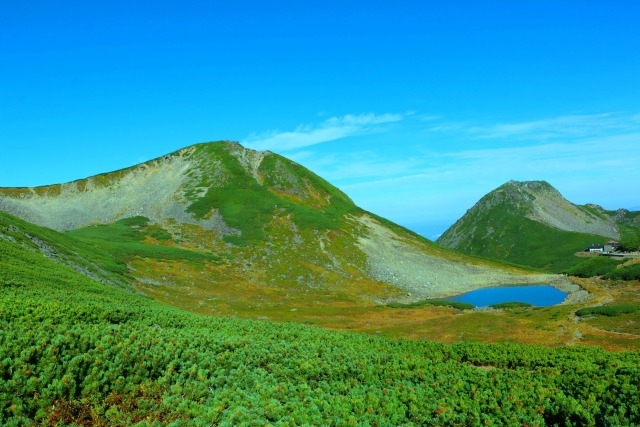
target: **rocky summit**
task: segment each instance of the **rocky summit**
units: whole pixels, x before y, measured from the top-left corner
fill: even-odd
[[[138,290],[160,300],[198,312],[232,314],[250,307],[295,307],[301,303],[378,302],[401,297],[442,297],[477,288],[505,284],[548,282],[552,278],[534,275],[527,271],[469,257],[447,250],[412,232],[359,208],[341,191],[300,165],[274,153],[249,150],[234,142],[223,141],[195,145],[133,167],[67,183],[33,188],[0,188],[0,210],[34,224],[61,232],[68,238],[110,254],[127,268],[120,274]]]

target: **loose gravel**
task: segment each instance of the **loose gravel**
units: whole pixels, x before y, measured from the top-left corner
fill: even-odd
[[[561,275],[538,274],[518,275],[490,268],[454,262],[430,255],[404,240],[398,235],[369,216],[364,215],[358,219],[368,230],[358,241],[359,247],[367,255],[369,271],[377,280],[389,283],[407,291],[413,298],[438,298],[456,295],[480,288],[502,286],[548,284],[560,286],[571,285],[568,279]]]

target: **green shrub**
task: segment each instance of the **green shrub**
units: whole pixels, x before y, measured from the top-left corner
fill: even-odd
[[[616,268],[606,274],[603,278],[613,280],[640,280],[640,263],[629,266]]]
[[[632,252],[639,251],[640,249],[640,235],[636,235],[631,237],[630,237],[620,242],[620,246],[619,246],[618,250],[622,252]]]
[[[498,309],[507,309],[524,308],[533,307],[533,305],[528,303],[520,302],[503,302],[505,303],[500,303],[491,305],[490,307]]]
[[[387,304],[388,307],[395,308],[415,308],[425,306],[443,306],[455,308],[461,310],[466,310],[475,308],[476,307],[472,304],[439,299],[432,300],[422,300],[410,303],[402,303],[394,302]]]
[[[564,273],[574,276],[581,277],[588,277],[601,276],[611,272],[620,264],[620,261],[610,257],[599,256],[590,258],[580,263],[575,266],[564,271]]]
[[[620,305],[618,306],[603,306],[584,308],[576,311],[576,315],[581,316],[593,315],[616,316],[624,314],[633,313],[640,311],[640,306],[636,305]]]

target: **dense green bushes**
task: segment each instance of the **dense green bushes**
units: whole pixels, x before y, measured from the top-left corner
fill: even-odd
[[[379,425],[620,425],[640,422],[638,353],[610,354],[595,348],[555,349],[516,345],[455,344],[451,346],[421,341],[393,341],[357,334],[339,333],[301,325],[264,323],[197,316],[109,290],[91,302],[88,288],[69,296],[63,289],[42,290],[14,288],[2,294],[0,324],[0,425],[72,423],[126,425],[141,422],[162,425],[240,424]]]
[[[500,303],[491,305],[492,308],[499,309],[511,309],[526,308],[533,307],[533,305],[528,303],[520,302],[503,302],[505,303]]]
[[[520,345],[490,345],[475,343],[446,345],[425,341],[396,341],[365,335],[330,331],[310,326],[207,317],[181,311],[132,293],[96,282],[34,249],[0,236],[0,425],[273,425],[417,425],[450,426],[473,425],[585,425],[640,425],[640,354],[636,352],[609,353],[597,348],[550,348]]]
[[[612,280],[640,280],[640,264],[635,264],[628,266],[622,266],[622,261],[616,258],[601,256],[597,256],[584,261],[574,267],[564,271],[567,274],[579,277],[588,277],[601,276],[605,279]]]
[[[624,314],[634,313],[640,311],[640,306],[636,305],[621,305],[617,306],[604,306],[592,307],[580,309],[576,311],[576,315],[581,316],[593,315],[616,316]]]
[[[620,243],[618,250],[622,252],[631,252],[640,251],[640,235],[634,235],[627,238],[623,239]]]
[[[618,280],[640,280],[640,263],[633,265],[614,269],[605,275],[603,279]]]
[[[619,260],[609,257],[597,256],[595,257],[586,259],[586,260],[571,268],[564,271],[567,274],[579,277],[589,277],[605,275],[613,270],[620,264]]]

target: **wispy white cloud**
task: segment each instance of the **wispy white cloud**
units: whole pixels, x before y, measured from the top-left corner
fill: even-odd
[[[457,185],[461,182],[468,182],[470,186],[481,177],[490,179],[494,176],[497,180],[520,179],[546,179],[554,176],[577,180],[592,176],[607,176],[615,180],[624,179],[625,173],[633,173],[628,177],[639,178],[640,174],[640,132],[604,137],[585,138],[578,143],[548,143],[511,147],[471,149],[441,153],[431,153],[420,157],[416,156],[400,161],[393,159],[387,160],[381,156],[364,160],[359,156],[337,160],[333,164],[336,172],[326,171],[336,179],[350,178],[351,174],[341,174],[347,164],[363,176],[374,177],[374,179],[356,183],[347,183],[347,187],[355,189],[370,186],[374,187],[427,185],[436,181],[439,186],[451,186],[446,180],[455,180]],[[390,168],[382,167],[388,163]]]
[[[573,203],[597,203],[611,209],[636,205],[638,199],[627,191],[618,191],[640,180],[640,132],[617,135],[582,138],[576,142],[533,143],[519,146],[472,149],[416,155],[403,161],[396,158],[354,156],[353,158],[340,158],[332,165],[328,163],[321,167],[324,174],[363,207],[401,223],[412,224],[438,222],[447,217],[451,224],[486,193],[509,180],[545,180],[557,188]],[[357,171],[360,180],[350,175],[347,170]]]
[[[373,151],[355,151],[348,153],[321,153],[313,151],[300,151],[287,156],[292,160],[309,166],[318,174],[331,181],[366,181],[388,177],[403,176],[424,165],[424,159],[414,156],[400,156],[392,158]]]
[[[423,122],[432,122],[437,120],[441,120],[443,118],[441,115],[437,115],[419,114],[421,115],[417,115],[418,120],[422,121]]]
[[[441,124],[463,141],[472,132],[484,138],[480,148],[475,144],[446,144],[448,135],[435,141],[426,140],[413,146],[404,143],[401,149],[387,150],[350,151],[339,155],[312,149],[294,154],[294,159],[306,164],[327,178],[351,189],[380,186],[423,185],[437,179],[440,186],[452,187],[443,178],[456,181],[456,185],[468,181],[470,186],[480,178],[500,180],[517,179],[549,179],[553,177],[578,180],[594,176],[624,177],[625,173],[637,178],[640,173],[640,123],[632,115],[606,113],[589,115],[570,115],[543,120],[506,124],[478,126],[461,123]],[[513,145],[499,139],[511,135],[520,135],[519,144]],[[563,137],[551,140],[541,140],[535,136],[552,132]],[[494,135],[495,142],[489,141],[489,135]],[[437,144],[437,150],[431,148]]]
[[[475,165],[481,167],[493,167],[495,171],[528,172],[543,174],[565,175],[569,172],[582,172],[578,177],[588,174],[598,175],[603,174],[618,175],[619,171],[611,168],[611,166],[622,167],[626,165],[631,166],[640,164],[640,132],[620,135],[602,136],[581,139],[573,142],[536,144],[516,147],[479,149],[448,153],[449,162],[463,166]]]
[[[378,126],[403,120],[406,114],[384,114],[378,115],[370,113],[369,114],[347,115],[339,117],[332,117],[317,125],[301,125],[292,131],[286,131],[274,130],[250,135],[242,142],[248,147],[259,150],[289,151],[353,136],[381,130]]]
[[[507,123],[477,124],[466,122],[446,122],[436,123],[427,129],[432,132],[457,132],[476,139],[515,139],[519,140],[524,139],[546,140],[558,138],[568,138],[585,137],[637,130],[640,125],[637,115],[626,115],[618,113],[600,113],[602,114],[578,115],[568,115],[532,121]]]
[[[509,180],[546,180],[574,203],[597,203],[609,208],[637,206],[638,198],[628,187],[640,179],[640,116],[620,113],[604,113],[585,115],[568,115],[539,120],[504,123],[485,123],[462,121],[449,121],[444,117],[401,114],[376,115],[372,114],[333,117],[315,125],[300,126],[291,132],[271,132],[253,136],[254,148],[284,151],[287,156],[311,169],[343,190],[360,206],[404,225],[437,224],[441,231],[456,220],[483,195]],[[369,144],[352,144],[346,137],[369,134]],[[329,147],[319,144],[344,137],[338,152],[335,146]]]
[[[347,115],[340,117],[333,117],[325,121],[324,125],[333,126],[341,126],[348,125],[365,126],[399,121],[403,119],[404,115],[402,114],[388,114],[377,115],[370,113],[366,114],[354,115]]]

